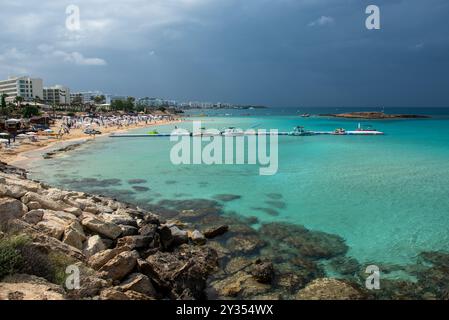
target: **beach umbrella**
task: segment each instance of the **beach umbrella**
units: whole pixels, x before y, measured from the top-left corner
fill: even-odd
[[[6,136],[8,137],[11,135],[8,133],[0,133],[0,137],[2,136]]]
[[[9,140],[5,139],[0,139],[0,143],[9,143]]]
[[[47,133],[51,133],[54,131],[51,129],[47,129],[43,131]]]
[[[38,135],[34,132],[30,132],[26,133],[28,136],[33,136]]]

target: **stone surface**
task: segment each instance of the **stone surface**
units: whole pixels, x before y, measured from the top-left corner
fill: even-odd
[[[82,228],[78,221],[75,221],[66,227],[64,231],[63,242],[76,248],[80,250],[84,249],[83,248],[83,243],[86,239],[86,237]]]
[[[135,250],[131,252],[127,251],[119,254],[109,261],[98,270],[104,273],[106,277],[115,280],[121,280],[129,274],[130,274],[135,267],[139,256]]]
[[[5,223],[12,219],[14,219],[22,217],[25,212],[26,211],[24,206],[21,201],[11,198],[0,198],[0,224]]]
[[[199,231],[197,230],[195,230],[189,234],[189,236],[193,243],[197,244],[198,245],[204,245],[207,241],[207,240],[203,234]]]
[[[363,296],[361,292],[345,282],[336,279],[326,278],[321,278],[313,281],[304,288],[297,293],[296,298],[299,300],[352,300],[363,299]]]
[[[138,273],[132,273],[134,274],[130,274],[120,285],[120,289],[121,288],[125,291],[129,291],[129,290],[141,293],[148,296],[154,296],[156,295],[156,291],[151,282],[149,278],[145,275]]]
[[[145,236],[138,235],[134,236],[128,236],[118,239],[117,244],[118,247],[124,246],[128,247],[132,249],[141,249],[148,248],[153,240],[153,238],[148,236]]]
[[[0,284],[0,300],[65,300],[64,291],[60,286],[50,283],[45,279],[29,275],[24,275],[18,274],[4,278]]]
[[[119,247],[112,249],[108,249],[97,253],[93,255],[89,258],[88,263],[93,269],[98,270],[110,260],[112,259],[119,254],[123,252],[131,250],[130,249],[130,248],[123,246],[124,247]]]
[[[273,263],[270,262],[256,261],[256,263],[252,266],[251,273],[256,280],[261,283],[265,283],[267,284],[272,282],[275,273]]]
[[[99,252],[106,250],[106,247],[100,236],[96,235],[89,237],[85,243],[84,244],[83,252],[86,257],[89,258]]]
[[[108,222],[102,221],[99,219],[92,217],[88,217],[82,220],[82,225],[89,230],[104,236],[111,239],[115,239],[119,237],[122,233],[122,229],[118,226],[115,224]]]
[[[26,213],[22,218],[22,219],[28,223],[32,224],[36,224],[42,220],[44,214],[44,210],[40,209],[35,209]]]
[[[224,234],[229,230],[229,226],[227,225],[223,225],[215,228],[211,228],[207,230],[204,232],[204,236],[209,239],[211,239],[219,236]]]

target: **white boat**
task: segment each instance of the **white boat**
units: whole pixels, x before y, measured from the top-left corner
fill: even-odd
[[[294,136],[309,136],[314,134],[313,132],[305,130],[303,126],[297,126],[295,127],[294,127],[293,131],[289,133],[289,135]]]
[[[239,129],[234,127],[230,127],[221,132],[222,135],[227,136],[237,136],[244,135],[244,131],[241,129]]]

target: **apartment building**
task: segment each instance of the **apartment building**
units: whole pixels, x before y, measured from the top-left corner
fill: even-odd
[[[22,97],[26,101],[31,101],[37,97],[41,99],[43,98],[43,80],[39,78],[32,78],[25,76],[21,77],[10,77],[6,80],[0,80],[0,94],[6,94],[9,96],[5,99],[8,101],[12,101],[18,96]]]
[[[71,101],[71,96],[69,87],[65,87],[60,85],[55,85],[57,86],[49,87],[45,87],[43,90],[43,99],[46,104],[51,105],[69,105]]]

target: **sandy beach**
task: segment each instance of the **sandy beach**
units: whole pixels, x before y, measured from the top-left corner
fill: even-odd
[[[67,134],[60,137],[50,136],[38,136],[38,141],[32,142],[27,139],[21,140],[19,145],[15,146],[12,148],[0,148],[0,160],[6,163],[20,167],[21,167],[34,157],[29,156],[29,154],[39,151],[43,151],[51,148],[59,144],[63,145],[64,144],[80,141],[87,141],[92,140],[98,137],[106,136],[112,133],[126,132],[126,131],[139,128],[150,127],[161,125],[165,125],[173,123],[178,123],[182,121],[180,118],[175,120],[160,120],[150,123],[142,122],[123,127],[108,127],[104,126],[98,127],[93,126],[93,129],[97,129],[103,133],[101,135],[91,136],[83,132],[84,128],[73,129]],[[58,121],[51,127],[56,133],[61,126],[61,121]]]

